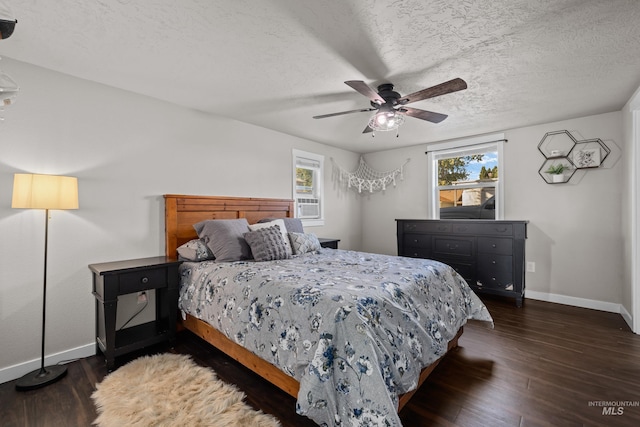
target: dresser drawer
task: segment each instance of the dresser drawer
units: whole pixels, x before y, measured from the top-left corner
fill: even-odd
[[[453,269],[469,283],[473,283],[475,281],[476,267],[474,263],[447,262]]]
[[[118,278],[119,282],[119,291],[121,295],[157,288],[166,287],[167,283],[167,273],[165,268],[155,268],[153,269],[144,269],[120,274]]]
[[[439,221],[420,221],[418,222],[404,222],[403,227],[403,231],[406,233],[416,232],[431,233],[452,233],[452,223],[443,223]]]
[[[468,257],[473,257],[474,242],[473,239],[464,239],[446,238],[437,236],[433,236],[433,251],[434,255],[454,255]]]
[[[452,258],[445,256],[438,256],[435,253],[431,259],[441,262],[450,266],[469,283],[475,282],[476,272],[476,265],[474,259],[466,259],[462,260],[459,258]]]
[[[513,240],[508,238],[478,237],[478,253],[485,253],[494,254],[511,255],[513,252]]]
[[[480,268],[478,270],[478,285],[483,287],[496,288],[508,290],[513,290],[513,257],[506,255],[483,254],[479,254],[478,259],[478,264]]]
[[[432,259],[430,248],[409,247],[405,247],[400,255],[403,256],[408,257],[428,259]]]
[[[420,234],[408,233],[404,235],[404,246],[414,248],[429,248],[430,246],[432,237],[430,235]]]
[[[453,233],[462,234],[482,235],[503,236],[507,236],[511,237],[513,234],[513,224],[508,224],[491,222],[486,224],[474,223],[461,223],[453,224]]]

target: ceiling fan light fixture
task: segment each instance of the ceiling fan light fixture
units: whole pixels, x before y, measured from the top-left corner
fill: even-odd
[[[0,40],[7,39],[13,34],[17,21],[13,16],[7,5],[2,4],[5,2],[0,2]]]
[[[405,118],[403,114],[399,114],[394,110],[389,111],[379,111],[372,116],[369,122],[369,126],[372,130],[377,131],[389,131],[398,129],[404,122]]]

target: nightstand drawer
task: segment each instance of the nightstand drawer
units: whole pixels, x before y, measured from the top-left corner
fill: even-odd
[[[167,287],[167,280],[166,269],[162,268],[156,268],[152,269],[148,269],[119,274],[119,284],[120,294],[127,294],[152,289]]]

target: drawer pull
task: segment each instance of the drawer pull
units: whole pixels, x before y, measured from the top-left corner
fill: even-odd
[[[141,283],[146,284],[150,281],[149,280],[148,277],[145,276],[141,278]]]
[[[441,226],[438,226],[438,230],[441,231],[446,231],[447,227],[443,225],[439,225]]]
[[[496,248],[497,246],[495,243],[491,245],[493,247],[491,248]]]
[[[497,227],[496,226],[495,231],[502,233],[506,232],[507,230],[508,232],[508,228],[506,227]]]
[[[417,226],[414,224],[407,224],[406,227],[407,230],[411,231],[415,230]]]
[[[418,243],[420,241],[418,239],[414,239],[414,243]]]
[[[447,244],[447,249],[451,249],[456,250],[460,247],[457,244],[453,245]]]
[[[495,266],[496,262],[495,260],[494,260],[492,260],[492,264],[494,264]]]

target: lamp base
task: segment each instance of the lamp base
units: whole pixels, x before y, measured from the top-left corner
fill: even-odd
[[[52,365],[54,366],[45,367],[31,372],[18,379],[16,383],[16,390],[21,391],[26,391],[40,388],[55,382],[64,377],[67,373],[67,367],[60,365]]]

